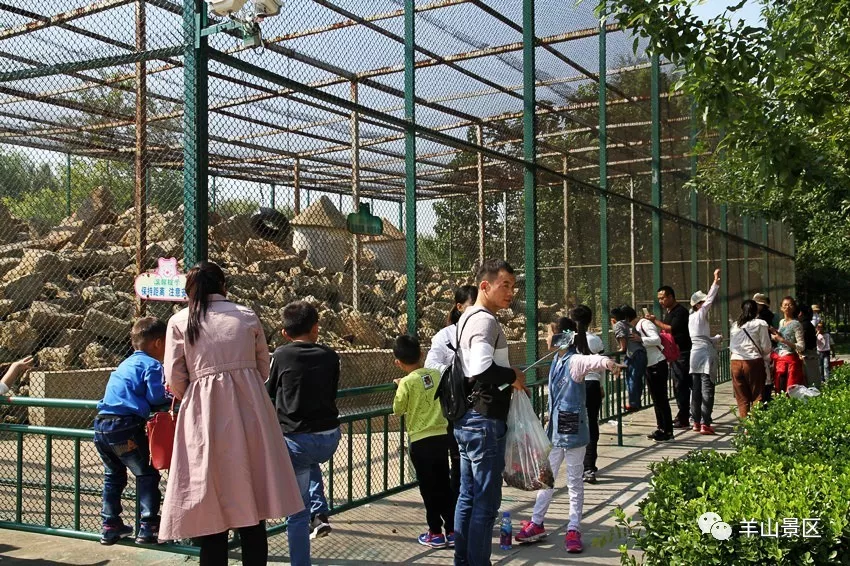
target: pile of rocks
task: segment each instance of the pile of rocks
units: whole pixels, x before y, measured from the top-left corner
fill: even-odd
[[[43,369],[93,368],[114,366],[129,352],[129,331],[138,306],[134,292],[136,233],[133,209],[117,215],[110,191],[103,187],[96,189],[73,215],[48,231],[15,219],[0,204],[0,363],[38,351]],[[375,258],[367,251],[361,259],[359,310],[353,309],[351,268],[339,273],[315,268],[285,242],[274,243],[260,238],[252,230],[249,214],[225,219],[210,217],[210,257],[227,270],[230,298],[253,309],[260,317],[271,346],[281,344],[281,309],[292,300],[304,298],[320,310],[322,341],[339,350],[387,348],[395,336],[406,331],[406,274],[375,270]],[[420,335],[428,338],[443,326],[453,301],[453,288],[467,281],[452,280],[433,270],[423,269],[419,271],[418,313],[421,320]],[[153,268],[158,257],[182,257],[183,224],[181,211],[159,212],[152,208],[147,212],[146,267]],[[521,339],[524,332],[524,307],[518,304],[516,310],[499,313],[510,339]],[[147,314],[166,319],[183,306],[169,303],[146,302]],[[541,316],[554,315],[557,305],[542,306]]]

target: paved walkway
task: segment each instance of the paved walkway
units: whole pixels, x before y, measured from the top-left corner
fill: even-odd
[[[536,545],[515,546],[509,551],[502,551],[494,544],[493,564],[513,566],[580,564],[619,565],[618,547],[622,541],[615,538],[602,545],[594,544],[593,540],[611,534],[614,523],[611,510],[620,504],[630,516],[637,511],[637,503],[647,494],[650,475],[647,464],[667,458],[679,458],[692,449],[708,448],[731,450],[731,434],[736,417],[730,412],[734,402],[730,383],[718,386],[715,407],[717,436],[701,436],[690,431],[679,433],[673,442],[657,444],[644,437],[655,428],[652,408],[625,418],[623,446],[617,446],[616,426],[602,424],[599,451],[599,482],[595,485],[586,485],[583,526],[584,554],[568,555],[563,549],[563,538],[567,524],[569,507],[564,476],[556,481],[557,491],[546,520],[550,537]],[[324,565],[405,564],[449,565],[453,562],[450,550],[430,550],[417,544],[416,537],[424,528],[424,512],[417,490],[410,490],[331,517],[334,531],[329,537],[313,542],[314,563]],[[80,565],[169,564],[195,563],[194,559],[146,549],[138,549],[131,545],[106,548],[92,542],[10,531],[0,531],[0,566],[68,564]],[[505,487],[502,509],[511,511],[516,529],[520,520],[528,519],[535,494]],[[279,535],[270,539],[271,563],[288,563],[286,535]]]

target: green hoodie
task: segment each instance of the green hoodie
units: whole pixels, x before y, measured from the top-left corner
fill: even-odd
[[[411,443],[428,437],[447,434],[447,421],[443,416],[439,401],[434,399],[434,395],[440,380],[440,374],[438,370],[425,368],[419,368],[400,380],[393,404],[393,413],[398,416],[406,414],[406,428]]]

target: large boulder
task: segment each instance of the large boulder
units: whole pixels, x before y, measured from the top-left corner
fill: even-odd
[[[39,333],[32,326],[25,322],[13,321],[8,321],[0,324],[0,347],[5,349],[17,356],[27,355],[34,352],[39,342]]]
[[[28,305],[39,296],[45,283],[45,274],[38,272],[22,276],[9,281],[0,287],[0,298],[13,301],[15,310],[26,307]]]
[[[121,363],[122,357],[116,354],[99,343],[93,342],[87,345],[84,351],[80,356],[80,359],[84,368],[102,368],[115,367]]]
[[[114,247],[107,250],[87,250],[72,252],[66,252],[62,253],[62,257],[72,261],[71,272],[77,274],[90,274],[102,271],[120,271],[130,263],[134,254],[132,250],[122,248]]]
[[[0,299],[0,318],[4,318],[13,312],[14,312],[14,301],[6,299]]]
[[[25,249],[17,267],[6,273],[3,278],[4,281],[10,281],[26,275],[37,273],[44,275],[45,281],[61,281],[67,274],[70,266],[69,262],[61,257],[57,254],[50,251],[39,249]]]
[[[29,324],[34,328],[43,332],[58,332],[71,328],[75,328],[81,325],[83,321],[83,316],[72,314],[65,311],[59,305],[38,301],[31,304],[29,310]]]
[[[128,321],[100,311],[94,308],[90,308],[87,312],[82,327],[86,330],[97,336],[104,338],[116,343],[121,343],[129,340],[129,335],[132,324]]]
[[[72,220],[82,221],[85,226],[91,227],[100,224],[110,224],[115,223],[117,218],[114,209],[114,199],[110,191],[105,186],[99,186],[92,191],[79,207],[72,217]]]
[[[376,326],[373,320],[356,311],[352,311],[342,315],[342,320],[343,336],[351,336],[353,345],[360,346],[366,346],[372,348],[384,348],[387,344],[387,338]]]
[[[60,370],[69,368],[73,366],[75,356],[71,345],[62,347],[49,347],[43,348],[39,351],[38,356],[40,369],[45,370]]]

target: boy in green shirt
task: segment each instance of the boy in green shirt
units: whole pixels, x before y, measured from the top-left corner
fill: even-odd
[[[442,413],[439,401],[433,398],[441,376],[437,370],[424,368],[419,341],[414,337],[403,335],[396,339],[393,349],[395,359],[394,364],[408,374],[403,378],[394,380],[398,387],[393,403],[393,413],[398,416],[405,415],[408,436],[410,457],[417,475],[421,495],[425,506],[428,530],[417,538],[419,543],[434,548],[452,547],[454,543],[454,515],[456,502],[452,495],[449,466],[449,442],[447,434],[447,422]]]

